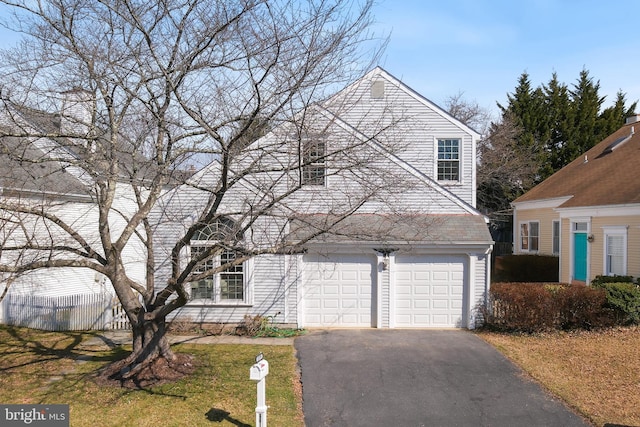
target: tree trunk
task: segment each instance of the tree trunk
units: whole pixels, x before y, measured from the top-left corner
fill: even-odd
[[[166,325],[164,319],[144,319],[144,315],[138,317],[137,325],[133,325],[133,351],[125,358],[112,363],[105,367],[99,376],[104,380],[110,382],[116,382],[125,387],[140,388],[178,379],[191,372],[193,367],[189,356],[175,354],[171,348],[166,333]]]

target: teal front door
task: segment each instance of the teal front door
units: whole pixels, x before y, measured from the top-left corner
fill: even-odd
[[[587,233],[574,233],[574,258],[573,262],[574,268],[574,272],[573,279],[579,281],[586,281],[587,277]]]

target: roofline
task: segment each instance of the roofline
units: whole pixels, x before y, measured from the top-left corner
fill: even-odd
[[[563,196],[543,199],[524,201],[519,202],[517,201],[511,202],[511,207],[522,210],[534,209],[551,208],[556,208],[560,206],[565,203],[573,197],[573,194],[568,196]]]
[[[493,240],[483,241],[458,241],[434,242],[424,243],[424,241],[417,242],[403,241],[383,242],[379,241],[359,240],[354,241],[334,242],[325,242],[317,241],[304,243],[303,247],[308,248],[314,248],[321,247],[327,251],[340,251],[340,250],[352,252],[356,249],[367,253],[370,248],[372,254],[377,253],[381,245],[400,250],[404,250],[411,249],[411,251],[419,250],[425,252],[431,252],[439,255],[443,254],[443,249],[447,249],[451,252],[446,252],[446,254],[468,254],[470,250],[481,250],[485,253],[490,250],[495,242]]]
[[[482,135],[474,129],[459,120],[453,116],[444,109],[434,102],[419,93],[406,84],[400,79],[396,77],[381,67],[378,66],[365,76],[365,77],[370,74],[374,75],[375,74],[383,75],[387,80],[391,80],[396,86],[404,91],[418,101],[433,109],[440,115],[448,120],[454,121],[456,125],[462,128],[469,133],[476,139],[480,139]]]
[[[640,215],[640,203],[635,203],[631,204],[606,205],[596,206],[567,207],[565,208],[559,207],[554,210],[560,214],[560,218],[583,217],[605,217],[609,216],[614,217],[621,216]]]
[[[371,146],[381,154],[385,155],[393,162],[400,167],[425,183],[444,196],[469,213],[476,215],[480,215],[484,216],[487,223],[489,219],[476,208],[459,197],[447,190],[430,177],[409,163],[383,147],[381,143],[374,138],[370,138],[357,129],[345,122],[340,117],[321,107],[321,114],[324,112],[330,115],[329,119],[334,121],[339,126],[348,131],[353,132],[355,136]]]
[[[31,198],[50,199],[56,199],[74,202],[92,203],[94,200],[92,196],[84,194],[78,194],[62,193],[50,191],[46,191],[23,189],[0,187],[0,195],[7,197],[14,197],[23,196]]]

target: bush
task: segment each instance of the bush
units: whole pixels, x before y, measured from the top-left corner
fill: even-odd
[[[618,324],[636,324],[640,323],[640,287],[631,282],[600,282],[596,287],[602,289],[606,292],[606,307],[612,311]]]
[[[499,282],[559,282],[559,258],[555,256],[537,255],[507,255],[505,256],[496,257],[494,269],[494,281]]]
[[[601,285],[608,283],[633,283],[635,279],[631,276],[618,276],[620,275],[607,276],[599,275],[592,280],[591,285],[599,287]]]
[[[580,285],[570,285],[527,283],[497,283],[492,286],[490,293],[490,309],[483,313],[485,326],[499,330],[531,333],[559,329],[593,328],[610,325],[612,323],[605,307],[606,299],[606,294],[604,290]]]
[[[582,285],[564,286],[556,295],[554,306],[558,313],[558,327],[564,330],[571,329],[590,329],[596,327],[607,326],[612,323],[604,308],[606,301],[606,295],[602,290]]]

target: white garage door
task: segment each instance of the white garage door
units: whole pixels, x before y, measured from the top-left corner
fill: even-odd
[[[308,254],[303,257],[304,265],[304,281],[302,298],[304,325],[310,327],[372,327],[372,285],[375,279],[374,256],[358,255],[334,255],[330,256],[313,254]]]
[[[395,327],[465,327],[463,314],[464,302],[464,256],[397,256],[395,268]]]

